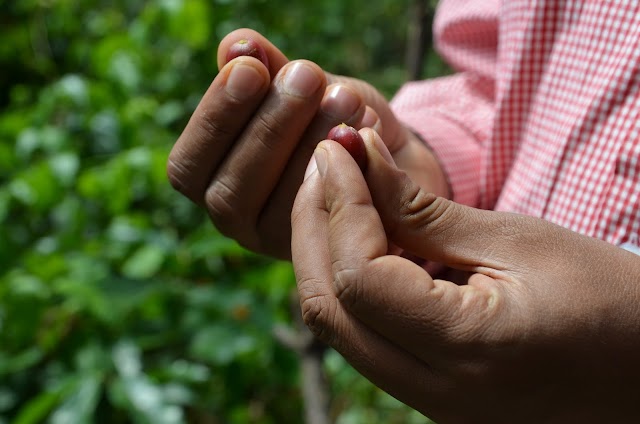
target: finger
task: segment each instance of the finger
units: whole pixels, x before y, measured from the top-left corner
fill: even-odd
[[[333,83],[342,83],[350,85],[353,88],[361,95],[364,101],[377,115],[380,120],[380,124],[376,128],[368,123],[361,126],[365,127],[369,127],[373,128],[379,133],[390,152],[394,154],[403,147],[406,142],[406,138],[404,133],[405,129],[399,122],[390,108],[387,100],[377,89],[367,82],[357,79],[338,75],[328,74],[329,81]]]
[[[343,122],[356,127],[360,122],[365,113],[365,106],[360,96],[350,87],[339,84],[334,84],[327,87],[318,112],[300,140],[284,171],[259,218],[258,225],[258,232],[261,238],[268,240],[280,240],[276,244],[282,246],[290,246],[291,234],[290,215],[297,190],[300,186],[305,168],[313,152],[319,141],[324,139],[331,128]],[[290,253],[288,248],[286,252],[281,252],[283,256],[289,257]]]
[[[428,260],[443,263],[454,268],[481,273],[498,278],[508,279],[507,270],[520,259],[531,260],[531,243],[544,242],[546,232],[537,221],[519,215],[480,210],[455,203],[424,190],[402,171],[384,159],[379,149],[385,150],[384,143],[376,143],[377,149],[368,149],[370,164],[366,172],[366,179],[375,205],[379,212],[388,236],[393,242],[411,253]],[[378,137],[373,132],[366,137]]]
[[[393,153],[403,145],[402,128],[389,107],[386,99],[371,85],[358,79],[326,73],[329,83],[341,83],[352,87],[359,92],[365,103],[369,105],[379,117],[379,124],[362,123],[362,127],[370,127],[375,129],[378,133],[382,134],[384,122],[386,126],[384,137],[390,149]],[[217,53],[217,59],[219,70],[225,65],[227,52],[234,43],[244,39],[252,39],[263,47],[269,60],[269,72],[272,78],[288,63],[288,59],[280,50],[261,34],[251,29],[241,28],[230,33],[220,42]]]
[[[358,129],[367,127],[372,129],[378,133],[378,134],[382,134],[383,131],[382,122],[379,116],[375,110],[371,107],[367,106],[363,117],[361,121],[359,126],[357,127]]]
[[[333,347],[346,358],[352,366],[379,387],[417,409],[436,417],[438,408],[442,403],[443,393],[447,393],[450,384],[439,376],[425,363],[394,345],[364,325],[347,312],[338,301],[334,292],[331,260],[328,248],[329,229],[324,188],[317,170],[305,180],[298,193],[291,218],[293,230],[292,241],[293,262],[298,284],[303,319],[316,336]],[[384,233],[380,227],[378,237],[384,237]]]
[[[205,204],[214,223],[224,234],[237,240],[243,245],[255,251],[265,251],[256,234],[257,217],[277,184],[299,140],[314,117],[321,101],[326,85],[324,73],[316,64],[303,60],[291,62],[281,69],[276,77],[269,93],[216,172],[205,194]]]
[[[326,206],[329,213],[328,229],[330,253],[337,297],[341,305],[369,327],[419,358],[432,364],[456,343],[469,342],[470,336],[466,333],[472,329],[477,329],[491,321],[487,318],[498,305],[496,289],[489,285],[460,287],[450,282],[434,280],[420,267],[401,257],[386,255],[387,245],[385,232],[362,175],[345,150],[336,143],[324,142],[319,145],[315,155],[325,189]],[[373,147],[373,130],[362,130],[370,151]]]
[[[259,33],[251,29],[246,28],[242,28],[231,32],[225,36],[218,46],[217,57],[218,69],[222,69],[226,63],[227,52],[232,45],[241,40],[245,40],[250,39],[258,43],[264,49],[269,61],[269,73],[273,79],[281,68],[289,62],[284,54],[266,38]]]
[[[223,68],[211,84],[170,153],[167,164],[167,173],[170,181],[174,188],[196,203],[203,204],[205,190],[209,183],[213,172],[223,159],[234,139],[238,136],[257,108],[268,90],[270,78],[266,69],[258,60],[252,57],[242,57],[235,59]]]

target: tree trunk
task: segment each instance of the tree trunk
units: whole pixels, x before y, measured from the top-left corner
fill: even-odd
[[[410,14],[408,32],[407,43],[406,66],[407,66],[409,80],[417,80],[421,78],[423,71],[423,61],[427,47],[431,44],[432,40],[431,26],[430,24],[433,17],[431,9],[427,4],[427,0],[412,0],[409,11]]]

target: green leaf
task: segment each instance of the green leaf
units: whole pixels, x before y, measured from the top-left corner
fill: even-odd
[[[45,162],[38,162],[28,168],[17,176],[9,185],[9,189],[15,199],[32,208],[39,211],[43,211],[47,210],[53,206],[61,196],[62,190],[49,164]]]
[[[153,382],[142,370],[141,353],[138,347],[131,340],[120,340],[114,348],[112,355],[114,363],[118,371],[119,376],[111,389],[111,394],[116,402],[129,410],[136,422],[145,423],[174,424],[182,422],[182,411],[166,398],[163,388]]]
[[[239,356],[252,351],[256,348],[257,342],[255,338],[247,334],[245,334],[230,326],[222,324],[218,324],[201,330],[196,334],[192,342],[190,349],[193,355],[197,358],[208,361],[216,365],[227,365]]]
[[[56,85],[56,89],[58,90],[61,97],[66,97],[78,105],[85,106],[88,104],[89,98],[87,83],[81,75],[75,75],[68,75],[60,79]]]
[[[71,186],[74,181],[80,165],[79,157],[75,153],[69,152],[58,154],[50,158],[48,162],[53,174],[62,185],[67,186]]]
[[[123,265],[122,272],[126,277],[134,279],[146,279],[156,274],[161,267],[166,257],[166,252],[164,249],[154,245],[143,245],[130,256]]]
[[[122,406],[129,412],[131,417],[135,423],[146,424],[179,424],[184,422],[182,409],[168,401],[162,388],[154,384],[146,375],[142,374],[130,377],[120,377],[113,383],[112,392],[112,396],[119,399]]]
[[[181,7],[175,15],[171,16],[169,28],[171,34],[177,38],[184,40],[191,48],[196,49],[204,47],[210,40],[210,25],[207,24],[210,20],[210,8],[207,2],[200,0],[181,1]]]
[[[74,423],[81,424],[94,422],[94,414],[101,392],[102,376],[98,373],[82,375],[72,389],[70,395],[64,401],[60,407],[55,410],[51,417],[51,424],[61,424]]]
[[[53,392],[45,392],[40,394],[26,404],[19,412],[16,418],[14,419],[13,424],[38,424],[43,422],[45,418],[51,411],[59,401],[62,395],[61,391],[55,391]]]
[[[187,361],[182,358],[171,363],[166,370],[172,380],[183,381],[194,383],[203,383],[208,381],[211,376],[210,369],[204,365]]]
[[[6,277],[6,281],[7,287],[11,292],[13,296],[18,296],[37,299],[46,299],[50,294],[50,289],[41,279],[34,275],[23,270],[12,270]]]
[[[38,424],[43,422],[53,409],[68,392],[73,389],[77,382],[77,378],[73,376],[58,382],[51,388],[39,394],[34,398],[30,399],[19,411],[16,418],[11,422],[14,424]]]
[[[10,357],[1,357],[4,355],[0,355],[0,376],[15,373],[32,367],[42,360],[44,355],[42,351],[39,347],[32,347],[22,351],[18,354],[13,355]]]

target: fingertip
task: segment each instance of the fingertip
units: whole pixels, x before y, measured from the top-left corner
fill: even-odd
[[[332,147],[332,143],[327,140],[322,140],[317,146],[313,154],[313,158],[315,159],[316,167],[320,175],[323,177],[325,176],[327,168],[327,156],[329,155],[329,151]]]
[[[252,40],[261,46],[264,50],[268,59],[268,70],[272,79],[277,73],[288,61],[287,57],[265,37],[256,31],[249,28],[241,28],[233,31],[226,35],[219,44],[217,52],[217,61],[218,69],[221,70],[227,63],[227,54],[232,45],[242,40]]]
[[[395,168],[396,166],[395,162],[384,142],[380,136],[374,129],[370,128],[364,128],[359,131],[365,142],[365,146],[367,150],[367,154],[371,160],[373,158],[377,155],[381,156],[384,161]]]
[[[232,45],[242,40],[253,40],[259,44],[263,48],[266,43],[264,37],[257,32],[248,28],[239,28],[227,34],[219,43],[217,53],[217,61],[218,69],[220,70],[229,62],[227,59],[227,55]]]
[[[360,123],[360,127],[368,127],[374,129],[378,134],[382,135],[382,122],[379,116],[375,110],[371,106],[366,106],[364,114]]]
[[[317,162],[314,155],[313,154],[307,166],[304,176],[303,181],[305,181],[312,175],[317,172],[318,166],[317,167]]]
[[[270,81],[270,77],[268,71],[258,59],[248,56],[241,56],[231,60],[225,65],[220,72],[220,76],[224,79],[225,88],[228,94],[239,101],[246,101],[260,94],[264,94],[268,88]]]
[[[362,126],[361,123],[363,117],[366,112],[366,108],[363,99],[357,92],[347,85],[340,83],[334,83],[327,86],[321,104],[321,111],[333,121],[340,122],[353,126],[357,125]]]
[[[325,90],[327,82],[325,73],[320,66],[313,62],[305,59],[300,59],[289,62],[281,68],[274,80],[274,84],[278,87],[280,91],[296,97],[314,99],[321,90]]]

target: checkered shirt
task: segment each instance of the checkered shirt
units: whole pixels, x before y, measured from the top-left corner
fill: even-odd
[[[481,208],[515,212],[539,217],[581,233],[638,251],[640,222],[640,2],[631,1],[563,0],[442,0],[434,21],[434,37],[436,48],[457,73],[451,76],[405,84],[393,99],[392,106],[398,117],[427,141],[437,154],[451,183],[455,201]]]

